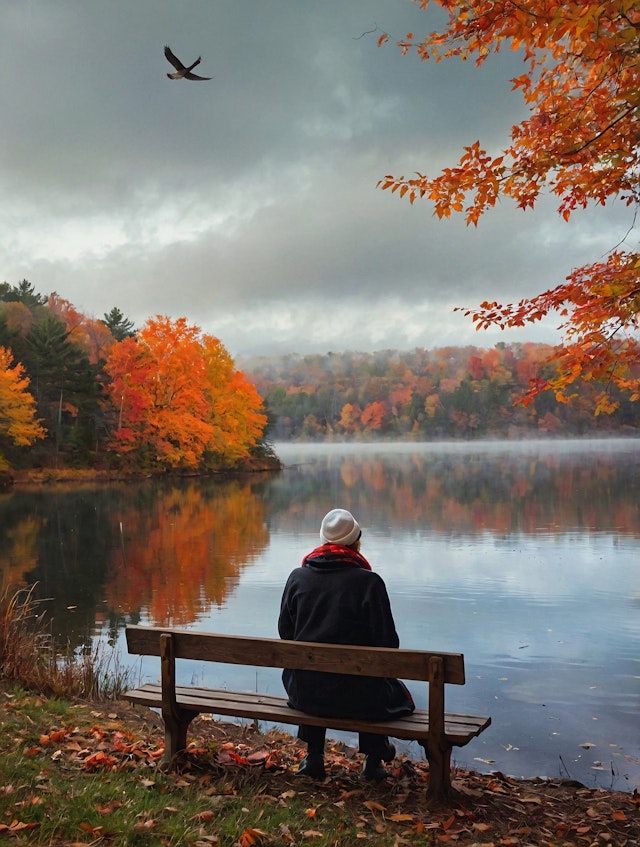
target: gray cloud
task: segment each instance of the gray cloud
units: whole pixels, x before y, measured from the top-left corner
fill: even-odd
[[[505,204],[488,215],[474,231],[459,220],[437,222],[427,202],[413,205],[375,187],[385,173],[434,172],[456,161],[462,145],[479,139],[497,151],[524,112],[507,79],[518,71],[518,57],[507,52],[478,70],[473,64],[420,62],[390,44],[377,48],[379,33],[429,32],[435,22],[409,0],[325,0],[321,3],[275,0],[259,4],[243,0],[175,2],[143,0],[128,5],[5,0],[0,38],[3,72],[0,102],[4,122],[0,182],[5,202],[1,211],[0,277],[14,283],[25,277],[41,292],[54,291],[96,317],[116,305],[139,324],[154,313],[184,316],[220,337],[234,355],[250,352],[362,349],[556,338],[552,326],[505,336],[479,334],[452,306],[473,305],[483,299],[515,300],[560,282],[572,267],[597,258],[617,241],[627,225],[626,211],[616,208],[577,216],[568,226],[560,221],[550,200],[526,216]],[[185,63],[203,55],[198,71],[215,78],[206,84],[167,80],[166,42]]]

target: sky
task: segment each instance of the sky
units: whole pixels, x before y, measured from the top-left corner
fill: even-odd
[[[533,212],[522,213],[506,200],[470,229],[460,217],[438,222],[427,200],[411,204],[375,186],[387,174],[435,173],[456,163],[463,146],[478,140],[493,154],[507,146],[511,127],[527,114],[509,79],[523,71],[520,57],[506,49],[479,68],[470,62],[420,62],[415,55],[402,56],[394,42],[409,32],[427,34],[438,24],[437,10],[424,11],[410,0],[92,0],[0,0],[0,193],[0,280],[13,285],[26,278],[40,294],[55,292],[85,314],[98,319],[115,306],[139,327],[152,316],[182,317],[220,339],[233,356],[426,348],[470,344],[488,348],[496,342],[559,341],[557,317],[522,330],[478,332],[456,306],[473,307],[485,300],[516,301],[560,284],[573,268],[598,259],[620,241],[630,223],[627,210],[612,207],[576,214],[568,225],[558,216],[553,198],[545,198]],[[214,79],[206,82],[167,79],[166,43],[186,65],[203,56],[196,72]],[[376,42],[383,31],[392,37],[382,48]]]

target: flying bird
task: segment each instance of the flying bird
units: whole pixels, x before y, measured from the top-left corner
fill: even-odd
[[[170,79],[185,79],[202,81],[211,79],[211,78],[199,76],[191,72],[201,61],[201,56],[192,64],[186,68],[172,52],[168,44],[164,49],[165,56],[172,65],[176,69],[176,73],[166,73]]]

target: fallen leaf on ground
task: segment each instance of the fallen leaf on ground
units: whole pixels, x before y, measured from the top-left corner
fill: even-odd
[[[267,837],[267,833],[259,829],[253,828],[248,828],[243,831],[238,842],[241,847],[253,847],[253,845],[261,845]]]
[[[373,811],[385,811],[386,807],[375,801],[363,801],[363,805]]]
[[[202,822],[210,822],[214,817],[214,812],[210,810],[205,810],[189,818],[190,822],[194,820]]]
[[[8,825],[0,824],[0,833],[3,832],[10,834],[14,834],[22,831],[36,828],[39,824],[35,823],[25,823],[15,819]]]

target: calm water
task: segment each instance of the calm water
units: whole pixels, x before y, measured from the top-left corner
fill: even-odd
[[[127,622],[184,625],[203,630],[275,636],[281,590],[288,573],[314,545],[321,516],[335,505],[353,510],[364,528],[362,550],[387,584],[402,646],[464,652],[467,666],[467,685],[449,688],[448,709],[492,715],[493,726],[467,747],[454,751],[455,762],[482,771],[500,770],[518,776],[568,776],[588,784],[632,791],[640,782],[640,441],[613,441],[411,445],[276,445],[287,469],[281,474],[229,480],[50,488],[0,495],[0,573],[4,582],[37,582],[58,632],[77,645],[102,637],[123,651],[122,626]],[[180,670],[183,680],[281,692],[278,671],[217,667],[185,662]],[[154,660],[135,661],[142,679],[157,679],[159,669]],[[416,682],[411,686],[419,705],[426,705],[426,694]],[[421,756],[418,746],[403,747],[410,755]]]

